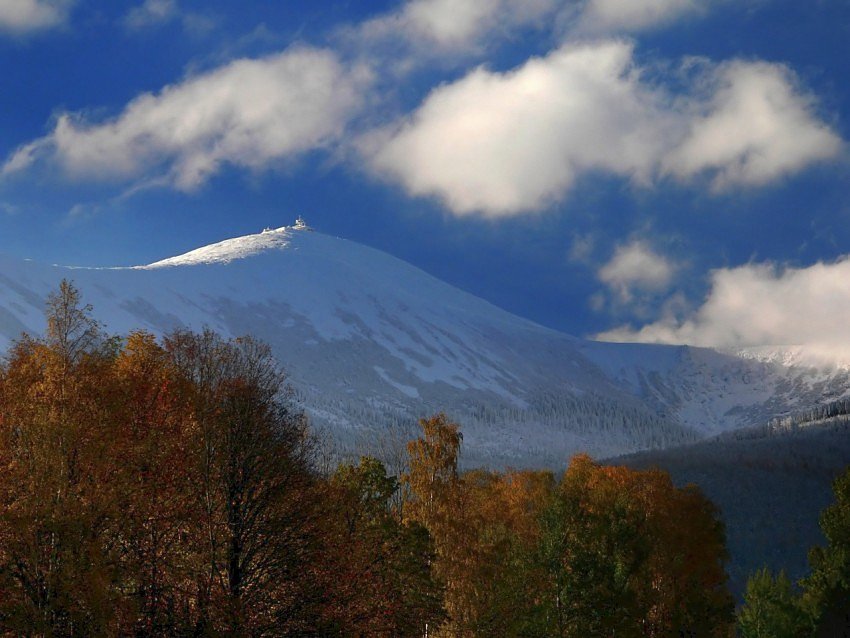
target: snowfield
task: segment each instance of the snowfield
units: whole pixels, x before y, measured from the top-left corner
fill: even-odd
[[[463,424],[466,464],[562,466],[569,455],[581,450],[605,456],[694,440],[846,396],[850,383],[846,368],[807,366],[779,351],[724,353],[702,348],[588,342],[536,325],[451,286],[398,259],[356,243],[295,227],[284,227],[218,243],[148,265],[122,268],[88,268],[52,266],[0,256],[0,348],[4,349],[24,331],[40,335],[45,326],[43,311],[46,297],[64,277],[73,281],[109,332],[122,334],[141,329],[160,335],[176,328],[211,328],[227,336],[251,334],[269,343],[315,425],[330,432],[343,450],[376,443],[388,429],[412,428],[416,419],[442,409]]]

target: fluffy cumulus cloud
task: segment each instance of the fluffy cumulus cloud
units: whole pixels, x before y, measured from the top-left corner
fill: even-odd
[[[625,303],[630,302],[636,293],[659,293],[667,290],[673,281],[677,266],[667,258],[655,252],[647,243],[640,240],[634,240],[628,243],[617,247],[610,261],[600,268],[597,274],[599,279],[614,292],[619,300]]]
[[[360,105],[362,84],[368,81],[366,74],[348,70],[328,51],[299,47],[264,59],[241,59],[166,88],[156,94],[144,94],[128,104],[117,118],[95,124],[72,114],[60,115],[51,134],[19,148],[4,164],[3,174],[18,172],[39,161],[57,162],[71,177],[138,179],[155,175],[182,190],[194,189],[227,164],[257,170],[308,150],[332,144],[340,138],[350,117]]]
[[[579,176],[594,171],[618,175],[644,185],[667,175],[682,180],[708,176],[717,188],[761,184],[837,154],[843,142],[816,116],[813,99],[797,87],[791,71],[780,65],[741,61],[715,66],[704,64],[689,95],[675,97],[662,87],[646,80],[647,74],[634,62],[632,44],[609,40],[561,47],[543,58],[534,58],[515,70],[503,73],[478,68],[456,82],[435,88],[416,111],[394,125],[366,138],[362,145],[375,172],[401,184],[413,195],[438,197],[456,214],[480,213],[495,217],[537,210],[563,198]]]
[[[699,308],[683,317],[668,316],[638,329],[625,327],[598,335],[603,340],[688,344],[729,348],[753,346],[804,346],[807,352],[827,357],[836,356],[850,361],[850,274],[850,255],[832,263],[819,263],[803,268],[782,268],[772,264],[750,264],[734,268],[716,270],[712,273],[709,294]]]
[[[19,34],[42,30],[58,26],[66,22],[71,4],[71,0],[0,0],[0,32],[14,33]]]
[[[702,172],[714,173],[714,186],[720,188],[741,184],[760,185],[778,177],[798,170],[811,162],[832,157],[839,151],[842,142],[827,125],[814,118],[814,99],[796,89],[795,79],[787,68],[774,64],[735,61],[718,66],[706,79],[711,93],[705,103],[695,103],[693,118],[687,135],[678,148],[674,149],[665,162],[667,171],[679,176],[689,177]]]
[[[631,46],[620,41],[601,44],[564,47],[544,58],[530,60],[515,71],[502,74],[479,68],[455,83],[436,88],[414,114],[399,125],[368,139],[365,147],[375,170],[402,183],[412,195],[438,195],[456,214],[483,212],[496,216],[537,209],[560,197],[583,171],[601,169],[646,180],[670,133],[654,93],[643,87],[631,61]]]

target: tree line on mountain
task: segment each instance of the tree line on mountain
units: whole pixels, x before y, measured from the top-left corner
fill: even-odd
[[[478,397],[474,391],[464,393],[461,400],[448,401],[452,416],[461,422],[468,431],[481,432],[510,422],[519,432],[531,433],[536,430],[571,437],[579,437],[591,441],[598,451],[622,449],[658,449],[695,442],[699,438],[696,432],[658,414],[636,402],[632,405],[624,401],[613,401],[603,394],[590,391],[579,394],[541,390],[526,397],[522,406],[496,396]],[[323,395],[320,389],[314,388],[302,397],[319,412],[342,413],[349,422],[366,425],[352,433],[336,433],[336,453],[356,459],[361,454],[376,454],[375,443],[387,429],[414,432],[416,420],[408,407],[394,404],[390,401],[380,402],[356,394],[340,398]],[[495,460],[496,464],[512,464],[520,466],[558,465],[563,457],[559,451],[526,435],[526,446],[519,450],[514,449]],[[495,462],[492,455],[500,450],[488,450],[486,454],[467,448],[461,463],[469,467]]]
[[[850,398],[841,398],[822,405],[771,420],[767,426],[768,432],[772,434],[796,429],[803,426],[825,421],[839,421],[843,423],[850,422]]]
[[[810,572],[794,586],[783,570],[773,573],[766,567],[751,576],[747,583],[744,604],[738,614],[742,638],[796,638],[800,637],[835,638],[850,636],[850,468],[835,480],[833,488],[835,501],[821,513],[819,522],[827,545],[814,547],[809,551]]]
[[[266,346],[249,338],[227,340],[211,332],[177,331],[159,340],[143,331],[120,338],[106,336],[72,285],[66,282],[48,300],[46,336],[20,338],[0,367],[0,633],[12,636],[560,636],[732,636],[735,630],[734,602],[726,587],[724,529],[714,505],[695,487],[675,488],[666,472],[599,465],[584,454],[573,458],[560,480],[547,471],[458,471],[461,430],[442,413],[420,421],[420,436],[406,445],[404,468],[395,476],[375,457],[319,468],[317,444],[303,415],[286,396],[285,380]],[[831,515],[838,534],[847,533],[843,516]],[[824,565],[839,561],[824,549]]]

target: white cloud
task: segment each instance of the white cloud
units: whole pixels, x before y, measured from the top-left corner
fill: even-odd
[[[146,0],[142,4],[131,9],[125,16],[123,21],[125,26],[130,29],[141,29],[167,22],[177,17],[179,12],[176,0]]]
[[[659,293],[667,290],[672,283],[677,267],[673,262],[652,250],[651,246],[640,240],[634,240],[629,243],[617,247],[610,261],[597,271],[598,278],[615,293],[621,302],[628,303],[637,292]]]
[[[406,5],[398,17],[399,21],[417,34],[441,44],[456,44],[468,41],[483,32],[502,5],[498,0],[415,0]]]
[[[356,36],[368,43],[383,40],[402,42],[414,51],[414,57],[425,58],[437,55],[474,51],[491,42],[509,38],[518,30],[533,29],[544,31],[556,38],[566,32],[574,36],[629,34],[668,25],[679,19],[704,13],[722,0],[409,0],[396,10],[367,21],[353,30]]]
[[[347,122],[360,104],[365,75],[345,69],[331,52],[301,47],[261,59],[241,59],[163,89],[158,94],[143,94],[128,104],[116,119],[91,124],[78,115],[64,114],[59,117],[51,135],[21,147],[5,162],[3,174],[22,171],[40,159],[56,161],[71,177],[136,179],[164,173],[170,183],[185,191],[197,187],[227,164],[256,170],[309,150],[332,144],[341,137]]]
[[[850,359],[850,273],[850,256],[845,256],[833,263],[819,263],[803,268],[781,268],[772,264],[750,264],[734,268],[716,270],[712,273],[710,290],[702,306],[683,317],[670,315],[636,330],[626,326],[597,336],[602,340],[686,344],[725,348],[788,345],[805,346],[807,353]]]
[[[562,196],[581,173],[591,170],[604,170],[646,181],[653,168],[653,159],[659,155],[669,135],[654,94],[642,86],[631,62],[631,46],[621,41],[561,48],[545,58],[532,59],[515,71],[503,74],[479,68],[457,82],[435,89],[413,115],[395,128],[384,130],[365,144],[375,170],[401,182],[412,195],[437,195],[457,214],[480,212],[498,216],[539,209]]]
[[[66,22],[71,4],[71,0],[0,0],[0,32],[9,32],[18,34],[42,30],[55,27]]]
[[[587,0],[576,19],[575,29],[584,33],[631,33],[666,25],[684,16],[696,14],[707,8],[712,0]]]
[[[439,197],[456,215],[479,213],[495,217],[539,210],[563,198],[579,177],[590,172],[607,172],[647,186],[660,175],[671,175],[684,181],[706,174],[718,188],[736,185],[760,185],[837,154],[843,142],[814,116],[814,99],[797,89],[791,71],[780,65],[739,61],[718,66],[703,65],[691,94],[676,98],[660,86],[645,81],[645,71],[634,63],[631,44],[621,41],[603,41],[564,47],[503,74],[480,67],[456,82],[435,88],[414,114],[363,139],[362,148],[375,172],[402,184],[411,195]]]
[[[539,26],[563,4],[563,0],[411,0],[396,11],[366,22],[357,29],[358,35],[368,41],[402,38],[414,44],[434,48],[453,51],[480,46],[486,39],[495,35],[505,36],[516,29]]]
[[[403,74],[425,63],[437,60],[462,60],[481,55],[494,46],[517,37],[518,33],[534,31],[538,40],[551,44],[590,37],[632,35],[640,32],[668,26],[684,18],[704,15],[717,5],[730,0],[404,0],[397,8],[355,26],[341,29],[343,41],[360,55],[380,58],[382,67]]]
[[[839,152],[842,142],[828,126],[813,117],[814,99],[795,88],[795,78],[786,67],[774,64],[735,61],[718,66],[706,81],[710,84],[711,95],[705,104],[699,104],[688,134],[681,144],[665,161],[666,171],[681,177],[688,177],[707,171],[713,173],[715,187],[720,188],[744,184],[759,185],[800,169],[811,162],[830,158]]]

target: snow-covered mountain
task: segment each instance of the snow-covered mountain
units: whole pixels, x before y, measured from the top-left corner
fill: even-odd
[[[72,280],[110,332],[122,334],[141,328],[161,335],[177,327],[211,327],[226,336],[253,334],[270,344],[315,424],[330,431],[343,446],[373,443],[387,428],[412,425],[416,418],[442,409],[463,425],[467,463],[558,465],[578,449],[602,456],[684,442],[843,396],[850,387],[847,371],[788,366],[780,362],[697,348],[588,342],[536,325],[438,280],[404,262],[364,246],[297,227],[286,227],[221,242],[145,266],[126,268],[70,268],[0,257],[0,349],[24,332],[42,333],[45,297],[65,278]]]

